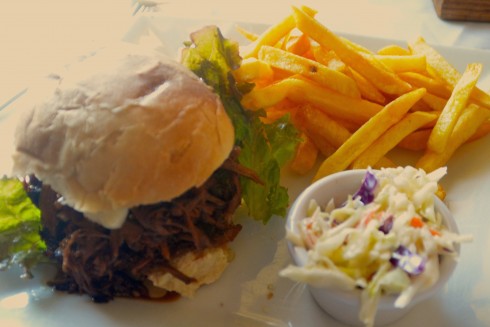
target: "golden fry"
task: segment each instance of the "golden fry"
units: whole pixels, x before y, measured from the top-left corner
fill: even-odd
[[[286,82],[289,80],[283,80],[276,83],[271,84],[261,88],[255,88],[250,92],[244,95],[240,103],[246,108],[250,110],[254,110],[271,107],[286,99],[292,85],[293,84]]]
[[[428,147],[431,151],[439,153],[444,152],[453,129],[461,113],[465,107],[470,95],[473,90],[480,75],[482,67],[481,64],[469,64],[463,75],[455,87],[451,96],[447,102],[434,127],[428,141]]]
[[[479,139],[485,136],[490,133],[490,120],[489,122],[488,120],[483,123],[480,126],[477,130],[467,141],[467,142],[471,142],[475,140]]]
[[[297,115],[302,123],[306,130],[310,131],[310,130],[326,139],[328,143],[338,149],[352,134],[343,126],[320,110],[307,105],[305,105],[298,109]]]
[[[359,90],[361,94],[362,98],[380,104],[385,104],[386,100],[385,96],[373,85],[364,77],[354,70],[349,68],[344,72],[353,79],[357,84]]]
[[[292,119],[295,117],[297,109],[298,109],[296,104],[290,103],[287,99],[283,101],[282,101],[274,106],[266,108],[265,110],[266,116],[261,118],[262,121],[267,124],[267,123],[271,123],[282,117],[287,114],[290,114]]]
[[[435,79],[421,74],[416,72],[404,72],[399,74],[399,77],[410,84],[414,87],[419,88],[424,88],[430,93],[438,96],[444,98],[448,99],[451,95],[452,89],[445,84]]]
[[[248,58],[243,60],[239,68],[232,72],[236,80],[240,82],[252,82],[272,80],[274,74],[272,69],[269,64],[263,61],[259,60],[255,58]]]
[[[432,111],[432,108],[426,103],[422,99],[416,103],[411,109],[412,112],[419,111]]]
[[[423,38],[419,37],[418,39],[410,43],[409,47],[412,53],[425,55],[427,62],[427,69],[430,74],[444,81],[455,88],[461,77],[461,74],[434,48],[427,44]],[[490,95],[476,87],[471,95],[472,100],[485,107],[490,108]]]
[[[364,151],[388,129],[402,118],[416,102],[420,100],[427,91],[424,89],[416,89],[397,98],[384,107],[381,111],[370,119],[363,125],[333,154],[324,161],[313,179],[315,180],[331,174],[345,169]]]
[[[337,121],[331,118],[320,110],[307,105],[298,108],[296,116],[297,122],[302,130],[309,135],[311,140],[325,157],[332,155],[344,142],[351,137],[352,133]],[[385,167],[392,167],[396,165],[393,162],[387,158],[383,157],[377,163]]]
[[[416,131],[408,135],[402,140],[399,142],[398,146],[404,149],[415,151],[419,151],[424,150],[427,148],[427,142],[431,132],[431,129],[423,129]]]
[[[447,103],[447,99],[442,98],[430,93],[426,93],[426,94],[422,99],[422,101],[428,105],[432,110],[438,111],[442,111]]]
[[[285,50],[286,51],[296,55],[302,55],[309,51],[311,44],[310,40],[308,36],[304,34],[299,35],[301,36],[290,36],[286,45]]]
[[[302,104],[309,103],[320,108],[332,116],[344,120],[358,124],[364,123],[382,109],[382,106],[365,100],[348,97],[328,89],[320,86],[316,83],[299,78],[290,77],[273,84],[260,88],[256,88],[244,95],[241,102],[244,107],[253,110],[273,106],[286,98],[286,97],[298,103]]]
[[[318,150],[316,146],[306,134],[301,135],[301,141],[297,147],[295,155],[291,162],[290,167],[294,172],[298,174],[303,175],[307,173],[312,169],[316,162],[318,155]]]
[[[323,135],[318,134],[313,131],[309,130],[307,133],[310,138],[310,139],[315,145],[319,151],[324,157],[328,157],[336,151],[336,148],[332,145],[323,137]]]
[[[236,24],[235,28],[237,31],[239,33],[244,36],[247,40],[252,41],[253,41],[257,40],[259,36],[256,34],[249,31],[241,26],[237,25]]]
[[[478,129],[490,116],[490,111],[484,108],[482,108],[474,104],[470,104],[463,112],[459,118],[449,139],[447,146],[443,152],[437,153],[428,149],[422,157],[416,162],[416,167],[421,168],[428,172],[432,171],[445,165],[449,159],[460,146],[472,137]]]
[[[244,49],[243,58],[256,57],[261,47],[265,45],[273,46],[281,40],[285,36],[293,30],[295,26],[295,20],[293,16],[289,15],[278,23],[270,27],[263,33],[259,36],[260,37]],[[305,6],[301,8],[305,14],[313,16],[316,15],[316,11]]]
[[[423,38],[419,37],[414,41],[408,44],[409,48],[413,54],[420,54],[426,56],[427,64],[428,65],[427,69],[430,74],[435,77],[446,82],[448,84],[454,86],[456,85],[460,78],[460,74],[436,49],[427,44]]]
[[[395,55],[400,56],[405,55],[409,55],[411,54],[409,50],[397,45],[387,45],[377,51],[377,54],[382,55]]]
[[[347,66],[337,56],[334,51],[326,50],[322,47],[317,45],[311,47],[314,59],[318,62],[326,66],[331,69],[343,72],[346,70]]]
[[[360,94],[356,83],[351,78],[340,72],[331,69],[319,63],[280,49],[268,46],[263,46],[258,53],[258,58],[272,66],[294,74],[299,74],[311,79],[322,85],[330,88],[333,90],[350,97],[360,98]]]
[[[375,58],[393,71],[398,73],[401,72],[424,72],[426,68],[426,60],[425,56],[421,55],[405,55],[401,56],[397,55],[376,55]]]
[[[338,93],[322,87],[313,82],[298,78],[291,78],[283,81],[290,84],[289,92],[288,94],[289,98],[299,103],[309,103],[321,109],[326,113],[333,117],[350,122],[358,124],[364,123],[377,113],[383,108],[381,105],[361,99],[357,99],[345,96]]]
[[[389,94],[402,94],[410,90],[411,86],[402,80],[394,73],[381,68],[373,62],[377,61],[373,56],[371,60],[366,59],[367,53],[362,54],[348,45],[340,38],[316,20],[303,11],[293,7],[297,28],[317,42],[326,48],[331,49],[338,55],[340,59],[373,83],[379,90]]]
[[[423,126],[436,119],[436,115],[425,112],[418,111],[407,115],[401,120],[390,128],[381,136],[376,140],[358,157],[354,161],[352,165],[353,169],[372,167],[387,153],[391,150],[405,137],[414,131]]]

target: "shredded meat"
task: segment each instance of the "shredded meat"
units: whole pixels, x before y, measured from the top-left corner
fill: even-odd
[[[237,150],[230,157],[201,187],[191,189],[181,196],[171,201],[135,207],[130,209],[126,221],[121,228],[113,230],[107,229],[85,218],[82,213],[60,203],[60,195],[31,177],[26,186],[30,191],[40,189],[39,204],[42,214],[43,229],[41,233],[48,246],[47,255],[59,262],[59,270],[55,279],[50,282],[57,290],[90,295],[95,302],[106,302],[117,296],[128,297],[148,297],[148,290],[144,283],[151,272],[167,272],[186,283],[193,282],[192,277],[187,276],[171,265],[171,260],[189,251],[198,252],[210,247],[218,247],[232,241],[241,230],[241,226],[233,223],[232,217],[241,200],[239,176],[245,176],[258,181],[257,176],[236,162]]]

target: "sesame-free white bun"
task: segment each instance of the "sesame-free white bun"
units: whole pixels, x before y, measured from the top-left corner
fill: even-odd
[[[141,52],[132,46],[120,46],[106,48],[68,68],[65,74],[61,74],[57,87],[48,99],[32,108],[19,122],[15,136],[14,171],[16,175],[34,174],[63,196],[65,202],[77,210],[88,213],[114,212],[138,205],[170,200],[180,195],[192,187],[201,185],[223,162],[229,155],[234,143],[234,129],[217,95],[191,72],[172,60],[154,53]]]

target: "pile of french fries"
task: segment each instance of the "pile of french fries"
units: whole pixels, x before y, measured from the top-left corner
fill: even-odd
[[[235,74],[237,81],[255,83],[254,89],[243,97],[242,104],[250,110],[263,109],[267,112],[264,122],[273,121],[288,112],[303,136],[290,167],[303,175],[311,171],[319,158],[324,159],[315,175],[314,180],[345,169],[391,167],[404,164],[394,162],[386,156],[395,147],[417,151],[420,155],[416,166],[429,172],[445,165],[456,150],[463,144],[481,137],[490,132],[490,95],[479,89],[476,85],[482,70],[481,63],[470,63],[461,75],[440,53],[421,38],[409,43],[407,48],[396,45],[389,45],[375,52],[334,33],[315,18],[316,11],[308,7],[292,8],[292,13],[259,35],[239,29],[252,42],[240,50],[244,61]]]

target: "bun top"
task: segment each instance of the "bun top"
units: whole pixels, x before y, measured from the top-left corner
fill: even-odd
[[[46,101],[33,107],[19,122],[15,135],[14,174],[20,175],[33,174],[63,196],[65,202],[91,219],[109,228],[118,228],[124,221],[128,208],[139,205],[171,200],[193,187],[201,185],[223,162],[229,155],[234,143],[234,132],[233,127],[217,95],[191,72],[176,62],[153,53],[144,53],[137,51],[131,45],[104,49],[69,68],[65,75],[61,76],[54,92]]]

